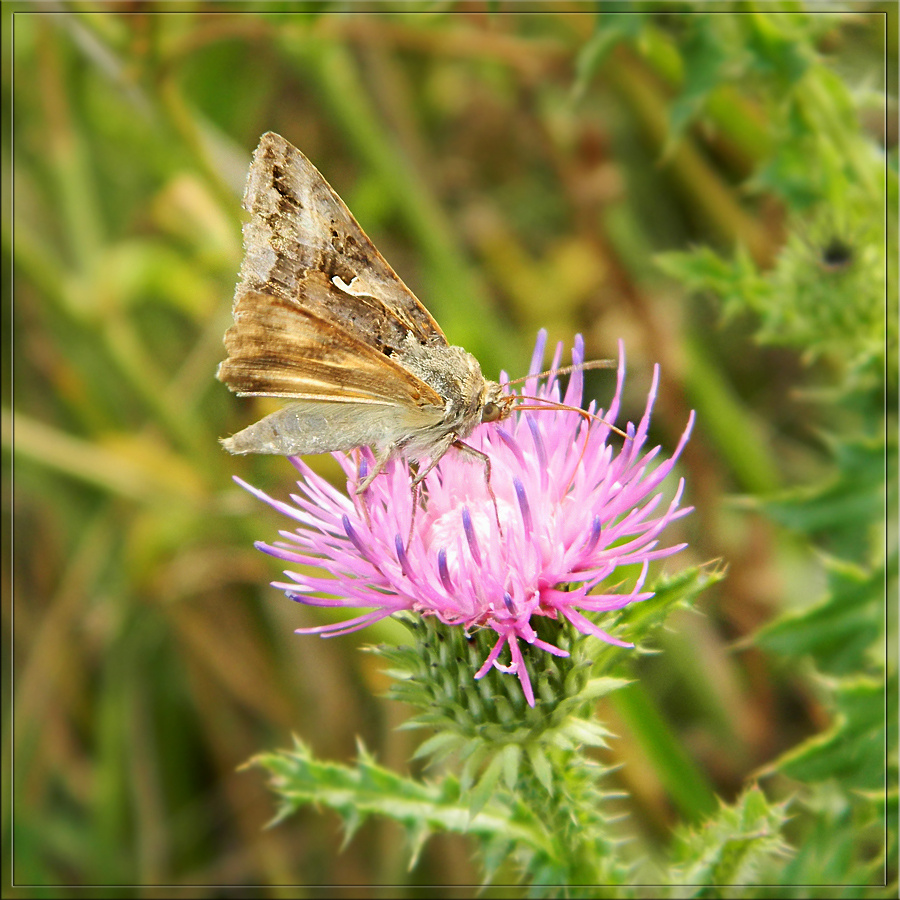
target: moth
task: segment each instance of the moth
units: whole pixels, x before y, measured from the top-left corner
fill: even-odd
[[[217,378],[239,395],[287,398],[293,402],[221,442],[230,453],[301,455],[371,447],[376,461],[356,489],[360,494],[393,458],[400,456],[419,463],[413,483],[417,486],[452,446],[482,460],[490,486],[488,457],[463,442],[478,424],[508,418],[515,395],[505,395],[499,383],[485,379],[477,360],[461,347],[451,346],[435,320],[379,253],[338,195],[303,154],[279,134],[268,132],[262,136],[250,164],[243,205],[251,215],[243,230],[244,255],[233,304],[234,322],[224,336],[227,357],[218,367]]]

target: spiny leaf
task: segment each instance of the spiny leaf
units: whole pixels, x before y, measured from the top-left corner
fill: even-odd
[[[677,608],[689,608],[699,594],[722,579],[726,573],[724,567],[714,567],[710,565],[701,565],[659,578],[651,587],[655,596],[636,604],[631,604],[619,613],[617,620],[628,639],[639,646],[658,629],[663,627],[670,614]],[[612,671],[620,671],[622,662],[631,660],[634,650],[609,645],[598,657],[592,673],[596,676]],[[624,685],[616,685],[617,691]]]
[[[503,777],[506,787],[511,791],[515,790],[518,781],[520,764],[522,752],[522,748],[520,744],[515,744],[509,743],[501,752],[499,756],[502,761],[503,767]]]
[[[770,804],[757,786],[744,793],[734,806],[721,805],[717,814],[697,829],[678,831],[673,849],[673,884],[696,887],[689,895],[696,896],[703,894],[705,885],[731,885],[752,884],[761,865],[773,857],[784,857],[790,850],[781,837],[781,830],[787,819],[786,804]]]
[[[826,557],[824,563],[828,574],[829,590],[823,599],[806,609],[790,611],[762,628],[753,638],[754,643],[768,650],[784,655],[796,656],[808,653],[813,656],[819,669],[826,673],[843,674],[859,670],[866,665],[866,654],[881,631],[885,586],[885,572],[881,566],[869,571],[858,566]]]
[[[864,558],[870,550],[874,539],[872,526],[883,518],[885,506],[884,468],[888,462],[883,441],[880,437],[847,439],[832,442],[832,452],[839,469],[823,483],[794,489],[754,502],[773,519],[786,527],[827,542],[845,556],[852,554],[852,558]]]
[[[794,748],[774,763],[773,767],[794,778],[808,782],[815,782],[830,778],[838,779],[844,788],[876,789],[883,786],[885,777],[885,685],[878,679],[860,677],[839,682],[835,697],[838,712],[832,727]]]
[[[504,770],[504,754],[496,754],[481,775],[474,787],[468,794],[470,814],[474,817],[485,807],[493,795]]]
[[[540,849],[547,843],[542,826],[524,806],[500,804],[492,791],[502,770],[502,757],[497,756],[476,790],[477,810],[470,798],[461,799],[458,781],[449,777],[438,784],[430,784],[403,777],[375,763],[367,754],[355,767],[315,760],[306,744],[297,742],[291,750],[262,754],[251,759],[248,764],[269,771],[271,787],[282,800],[281,818],[307,804],[326,806],[340,813],[349,836],[368,815],[376,814],[393,819],[405,827],[419,846],[424,839],[422,829],[470,833],[483,837],[502,836],[503,840],[517,841]]]
[[[441,759],[458,749],[462,740],[458,734],[442,730],[425,741],[417,748],[412,758],[419,759],[433,754],[436,759]]]
[[[539,781],[544,787],[551,796],[553,792],[553,777],[551,765],[543,748],[537,744],[528,744],[526,748],[533,770]]]

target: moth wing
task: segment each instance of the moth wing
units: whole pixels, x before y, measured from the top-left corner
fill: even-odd
[[[431,429],[443,419],[443,401],[435,391],[402,366],[340,328],[291,302],[249,291],[240,298],[235,310],[235,323],[224,335],[229,356],[220,366],[216,376],[232,390],[244,395],[266,395],[292,398],[298,401],[269,415],[221,442],[229,452],[298,455],[351,449],[358,446],[388,447],[399,444],[421,429]]]
[[[317,317],[340,326],[347,333],[379,350],[399,351],[410,332],[422,344],[448,344],[435,320],[388,264],[363,231],[352,214],[314,166],[301,152],[277,133],[263,134],[251,162],[243,204],[252,216],[244,228],[245,254],[235,295],[235,309],[247,291],[267,293],[297,303]],[[312,290],[316,283],[328,283],[334,291]],[[347,289],[334,286],[337,278]]]
[[[293,302],[254,291],[248,291],[239,298],[234,309],[234,324],[226,331],[224,341],[229,356],[219,366],[217,378],[239,395],[261,395],[339,403],[368,404],[442,412],[444,402],[434,389],[388,356],[357,339],[354,335]]]

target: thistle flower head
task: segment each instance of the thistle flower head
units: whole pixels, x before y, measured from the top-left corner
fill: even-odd
[[[610,434],[619,413],[625,370],[621,344],[616,389],[608,411],[587,407],[598,418],[587,418],[575,411],[551,408],[521,410],[502,422],[480,425],[465,441],[490,459],[493,499],[480,467],[471,457],[451,449],[422,482],[422,501],[415,511],[409,466],[396,459],[359,496],[353,492],[373,458],[364,451],[362,464],[348,454],[334,454],[348,476],[348,495],[337,490],[297,458],[291,460],[302,476],[291,503],[283,503],[236,479],[249,491],[299,524],[299,529],[279,532],[283,540],[255,546],[289,563],[318,567],[327,574],[320,576],[286,570],[288,581],[273,583],[291,598],[307,605],[364,610],[341,623],[296,629],[300,633],[330,636],[355,631],[404,609],[466,630],[491,629],[497,638],[474,677],[480,680],[492,667],[516,675],[529,705],[534,706],[534,693],[522,650],[531,647],[559,657],[569,653],[538,637],[535,627],[537,616],[567,621],[580,632],[620,646],[632,646],[601,629],[591,617],[653,596],[643,589],[649,562],[678,552],[685,544],[663,545],[659,540],[667,524],[691,511],[681,505],[683,479],[667,504],[658,488],[672,468],[690,434],[693,413],[672,457],[661,460],[659,446],[647,450],[647,433],[658,382],[657,366],[641,421],[626,426],[627,440]],[[583,387],[581,371],[575,369],[561,398],[557,378],[538,379],[547,335],[540,333],[523,394],[580,407]],[[640,565],[640,573],[631,589],[598,588],[624,566]],[[576,366],[583,362],[583,343],[579,335],[571,357]],[[558,345],[552,368],[559,368],[563,345]]]

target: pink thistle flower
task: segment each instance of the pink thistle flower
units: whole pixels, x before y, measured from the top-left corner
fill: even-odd
[[[560,657],[569,653],[539,638],[532,623],[537,615],[567,620],[580,632],[620,646],[633,647],[603,630],[588,617],[654,596],[642,590],[650,561],[677,553],[687,545],[660,546],[660,535],[668,524],[692,510],[681,506],[683,478],[667,506],[657,489],[673,467],[691,433],[693,412],[673,455],[654,466],[661,448],[644,449],[660,371],[656,366],[644,414],[637,426],[626,425],[627,440],[611,437],[608,425],[570,410],[548,408],[517,411],[507,420],[480,426],[465,440],[490,458],[496,509],[478,464],[451,449],[423,482],[424,507],[417,508],[408,547],[413,508],[410,470],[403,461],[393,460],[360,497],[353,492],[374,457],[366,450],[360,466],[348,454],[333,454],[347,474],[349,496],[335,489],[298,458],[290,459],[302,476],[291,504],[278,501],[236,478],[248,491],[303,526],[294,531],[280,531],[283,541],[255,544],[263,551],[291,563],[320,567],[328,578],[286,570],[290,582],[272,582],[291,598],[307,605],[369,610],[343,622],[296,629],[297,633],[333,636],[355,631],[402,610],[435,617],[447,625],[494,630],[498,639],[474,678],[481,679],[492,667],[517,675],[529,706],[534,706],[534,694],[522,653],[521,642]],[[537,379],[547,336],[540,332],[523,394],[560,402],[557,378]],[[623,566],[641,564],[636,584],[628,591],[592,592]],[[626,370],[621,341],[616,390],[609,410],[587,409],[610,424],[618,414]],[[583,377],[578,369],[571,375],[562,403],[579,408],[582,399]],[[578,335],[572,355],[573,365],[583,363],[583,341]],[[552,368],[558,369],[563,345],[558,345]],[[509,649],[509,663],[500,662],[504,647]]]

